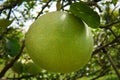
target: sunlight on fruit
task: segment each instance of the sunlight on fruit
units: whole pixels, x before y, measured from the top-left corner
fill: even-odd
[[[90,30],[82,21],[71,14],[65,12],[61,12],[58,11],[54,12],[48,13],[38,18],[31,26],[26,35],[25,42],[26,40],[26,47],[29,54],[33,61],[42,68],[47,70],[51,72],[58,72],[65,73],[72,72],[78,70],[86,64],[90,58],[92,53],[93,47],[93,40],[92,35]]]

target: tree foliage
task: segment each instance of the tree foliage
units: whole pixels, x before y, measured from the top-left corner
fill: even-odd
[[[41,79],[56,80],[62,80],[60,79],[67,80],[74,80],[78,79],[83,80],[97,80],[95,79],[102,80],[119,80],[120,78],[120,49],[120,0],[5,0],[1,0],[0,3],[0,78],[3,79],[33,79],[37,80]],[[87,16],[89,16],[89,14],[91,10],[95,11],[95,14],[98,13],[100,17],[100,25],[95,29],[92,28],[93,35],[94,41],[94,48],[93,53],[89,62],[81,69],[75,72],[69,73],[70,74],[52,73],[45,71],[47,70],[43,70],[38,74],[34,75],[24,71],[19,74],[11,70],[15,62],[20,61],[24,65],[30,60],[31,60],[27,53],[26,48],[25,50],[24,40],[25,34],[30,25],[31,24],[40,16],[48,12],[59,10],[69,12],[69,9],[73,2],[74,3],[76,2],[82,2],[86,5],[91,9],[88,10],[81,8],[83,11],[88,12],[87,14],[83,14],[83,18]],[[89,22],[91,21],[90,25],[94,25],[94,19],[99,19],[94,15],[91,16],[89,20],[85,18]],[[76,5],[78,6],[73,6],[76,7],[80,7],[80,5]],[[77,11],[73,13],[77,14]],[[73,10],[74,12],[74,7]],[[96,26],[97,22],[95,25]]]

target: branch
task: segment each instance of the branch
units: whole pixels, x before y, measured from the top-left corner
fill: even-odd
[[[38,14],[36,18],[34,19],[37,19],[43,12],[43,11],[48,5],[52,0],[50,0],[44,5],[43,6],[41,10]]]
[[[118,37],[114,39],[114,40],[110,42],[105,44],[105,45],[99,47],[98,49],[94,50],[92,56],[99,52],[101,50],[108,46],[117,42],[118,42],[118,41],[120,37],[119,35]]]
[[[11,9],[15,7],[18,3],[20,0],[16,0],[16,1],[11,2],[11,4],[7,5],[0,5],[0,12],[1,12],[6,9]]]
[[[10,8],[7,18],[9,20],[11,14],[12,8]]]
[[[100,73],[99,74],[99,75],[89,80],[95,80],[105,75],[107,75],[105,74],[109,72],[109,71],[108,67],[107,70],[105,66],[104,70],[102,66]]]
[[[109,29],[115,38],[117,39],[117,36],[114,31],[110,28]]]
[[[17,21],[18,26],[19,24],[19,20],[13,10],[12,9],[12,13]]]
[[[0,78],[2,78],[9,69],[10,68],[14,65],[15,61],[17,61],[22,53],[25,45],[24,42],[24,40],[21,47],[21,48],[16,57],[13,59],[7,64],[6,65],[2,70],[0,73]]]
[[[120,79],[120,74],[118,68],[115,64],[111,56],[106,50],[107,49],[103,49],[103,51],[107,56],[108,59],[116,73],[119,79]]]
[[[118,21],[115,21],[109,24],[103,25],[105,26],[101,26],[98,28],[109,28],[115,24],[120,23],[120,20],[116,20]]]

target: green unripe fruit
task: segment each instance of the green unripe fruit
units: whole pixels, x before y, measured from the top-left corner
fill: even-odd
[[[93,47],[93,39],[90,31],[88,27],[84,25],[84,23],[79,19],[71,14],[65,12],[61,12],[57,11],[55,12],[51,12],[44,15],[38,18],[31,26],[29,30],[26,35],[26,47],[28,52],[30,56],[36,64],[40,66],[40,67],[52,72],[59,72],[63,73],[72,72],[77,70],[84,66],[88,61],[90,59]]]

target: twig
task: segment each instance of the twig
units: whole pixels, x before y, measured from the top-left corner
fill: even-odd
[[[110,62],[117,75],[120,80],[120,74],[118,69],[116,65],[115,65],[113,60],[111,56],[107,53],[106,55],[107,55]]]
[[[48,0],[50,1],[46,2],[45,6],[44,4],[41,10],[38,14],[36,18],[34,19],[37,19],[43,12],[43,11],[48,5],[52,0]]]
[[[120,20],[119,20],[112,22],[112,23],[104,25],[105,26],[101,26],[98,28],[109,28],[114,25],[118,23],[120,23]]]
[[[19,20],[15,14],[13,10],[12,9],[12,13],[17,21],[18,26],[19,24]]]
[[[110,28],[109,29],[115,38],[117,39],[117,36],[114,31]]]
[[[114,40],[110,42],[105,44],[105,45],[99,47],[98,49],[94,50],[92,56],[101,50],[108,46],[117,42],[118,42],[118,41],[120,37],[119,35],[118,37],[114,39]]]
[[[65,0],[62,0],[61,7],[64,5]],[[62,9],[63,12],[64,10],[64,8],[60,8]]]
[[[0,12],[1,12],[6,9],[10,9],[15,7],[18,3],[20,0],[16,0],[16,1],[11,2],[11,4],[7,5],[0,5]]]
[[[116,5],[118,6],[115,6],[111,13],[111,15],[113,15],[115,10],[118,8],[119,8],[120,5]]]
[[[12,8],[10,8],[7,18],[9,20],[11,14]]]
[[[61,6],[61,10],[62,9],[67,6],[71,4],[69,1],[67,4],[66,2],[66,4]]]
[[[106,67],[103,69],[102,70],[99,75],[89,80],[95,80],[103,76],[108,72],[109,72],[109,69],[106,69]]]
[[[118,68],[115,64],[111,56],[106,50],[107,49],[103,49],[103,51],[107,56],[108,59],[116,73],[119,79],[120,79],[120,74]]]
[[[24,42],[24,40],[21,47],[21,48],[16,57],[13,59],[7,64],[6,65],[2,70],[0,73],[0,78],[2,78],[9,69],[10,68],[14,65],[15,61],[17,61],[22,53],[25,45]]]

